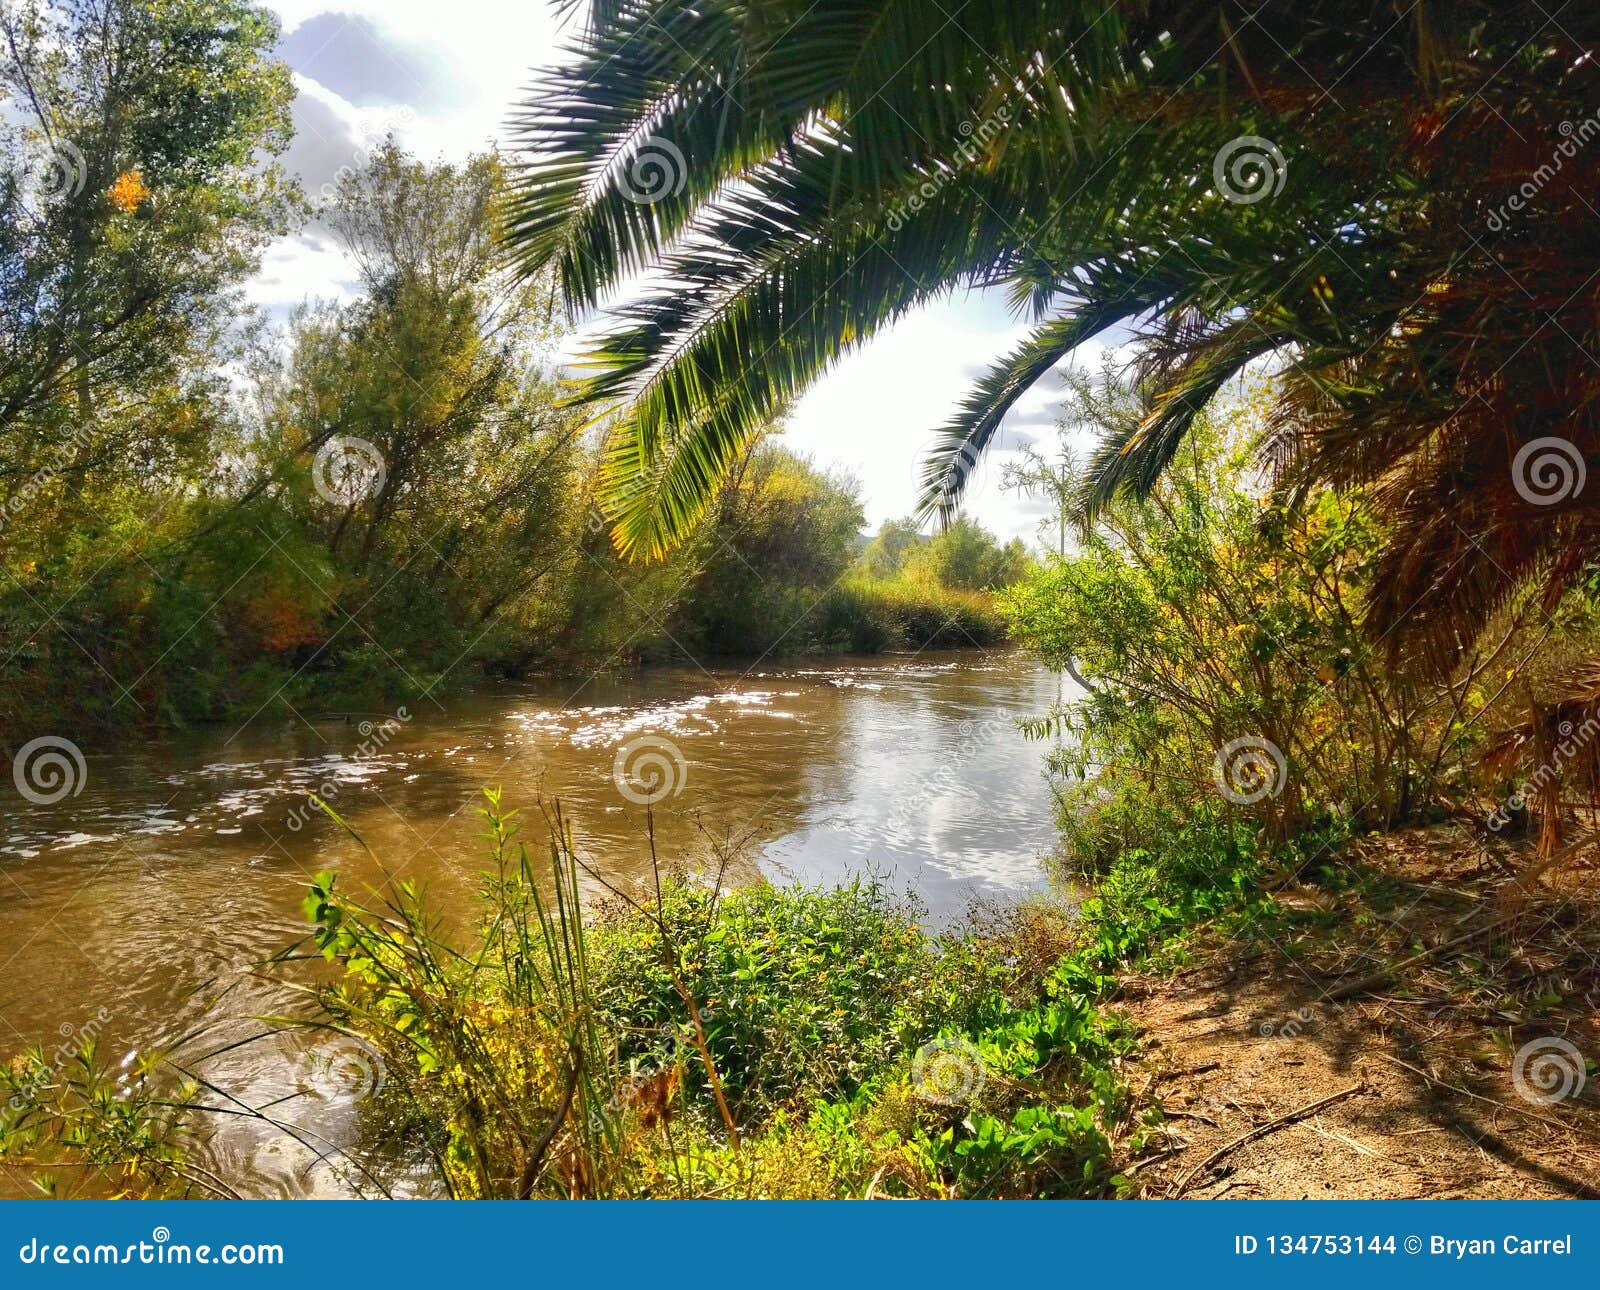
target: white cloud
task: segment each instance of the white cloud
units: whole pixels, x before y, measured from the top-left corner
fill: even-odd
[[[310,237],[280,239],[268,249],[260,271],[247,287],[246,294],[251,302],[274,313],[284,313],[310,298],[352,300],[356,294],[355,275],[351,261],[331,242]]]
[[[960,295],[912,314],[846,359],[805,396],[796,409],[787,442],[824,463],[841,465],[862,479],[870,526],[911,513],[919,491],[921,462],[933,439],[980,375],[1028,334],[1030,326],[1006,318],[993,292]],[[1002,486],[1004,468],[1028,442],[1048,441],[1059,391],[1042,382],[1021,398],[978,468],[963,501],[963,510],[1005,538],[1035,539],[1039,510]],[[1078,360],[1097,364],[1097,349],[1090,345]]]

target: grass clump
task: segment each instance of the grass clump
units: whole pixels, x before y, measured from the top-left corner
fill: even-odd
[[[812,1196],[1091,1196],[1117,1194],[1120,1148],[1138,1146],[1150,1117],[1118,1073],[1136,1038],[1111,1010],[1119,968],[1170,951],[1193,921],[1247,910],[1259,865],[1246,833],[1197,833],[1164,857],[1134,852],[1108,867],[1099,894],[1066,917],[1026,909],[939,937],[922,930],[912,901],[864,880],[830,890],[758,887],[727,895],[662,872],[648,901],[617,894],[585,922],[577,916],[574,859],[554,816],[550,860],[571,894],[553,908],[540,903],[524,858],[490,885],[481,945],[450,969],[447,954],[356,954],[371,934],[337,942],[363,915],[318,898],[319,941],[345,962],[348,978],[328,997],[341,1025],[382,1048],[399,1120],[459,1195]],[[493,800],[487,813],[497,855],[505,856],[514,828]],[[546,1145],[537,1170],[529,1167],[530,1146]],[[394,963],[373,978],[373,958]]]

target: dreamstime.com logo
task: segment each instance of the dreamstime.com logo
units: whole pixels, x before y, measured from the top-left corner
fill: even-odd
[[[930,806],[944,796],[960,791],[966,781],[961,768],[981,756],[989,745],[1007,732],[1016,732],[1016,719],[1008,713],[1002,712],[979,722],[965,720],[958,725],[959,742],[949,753],[935,772],[923,778],[914,791],[897,801],[889,816],[890,828],[900,829],[924,816]]]
[[[1007,104],[1000,104],[988,115],[977,121],[962,121],[958,127],[961,142],[956,145],[953,158],[941,161],[925,180],[891,209],[884,223],[893,232],[899,232],[909,220],[936,198],[968,168],[982,162],[989,154],[989,147],[998,136],[1012,125],[1011,110]]]
[[[1283,153],[1272,140],[1260,136],[1244,135],[1228,141],[1214,156],[1212,170],[1213,182],[1218,192],[1229,202],[1242,205],[1251,205],[1281,192],[1286,181],[1287,163]]]
[[[368,440],[355,436],[334,436],[324,443],[315,454],[312,465],[312,482],[317,493],[327,502],[334,505],[352,506],[381,492],[387,475],[385,461],[380,450]]]
[[[0,507],[0,528],[30,506],[38,496],[76,460],[90,436],[89,429],[80,426],[52,449],[50,459],[17,487]]]
[[[1584,1089],[1587,1077],[1586,1062],[1578,1048],[1568,1040],[1554,1036],[1545,1036],[1529,1041],[1517,1050],[1512,1063],[1512,1083],[1518,1095],[1528,1102],[1539,1105],[1550,1105],[1578,1097]]]
[[[1498,206],[1487,213],[1484,220],[1491,232],[1499,233],[1507,227],[1512,217],[1527,208],[1564,167],[1565,162],[1575,157],[1580,149],[1600,134],[1600,112],[1576,122],[1563,121],[1558,128],[1561,139],[1552,150],[1547,160],[1540,164],[1521,185]]]
[[[681,793],[686,782],[688,773],[687,761],[678,746],[671,740],[659,735],[643,735],[625,743],[617,749],[613,764],[612,777],[618,792],[627,800],[638,805],[647,805]]]
[[[364,719],[357,728],[362,740],[348,759],[349,764],[360,765],[381,751],[411,719],[407,706],[399,706],[395,716],[375,724]],[[285,824],[291,832],[298,832],[339,797],[342,786],[340,780],[331,776],[321,783],[306,802],[295,805],[289,813]]]
[[[333,202],[339,195],[340,186],[370,166],[380,150],[391,142],[397,134],[408,129],[415,120],[415,112],[411,107],[402,105],[384,113],[381,120],[366,124],[361,130],[361,139],[351,156],[351,160],[339,167],[331,180],[322,185],[320,196],[324,203]]]
[[[84,1242],[63,1243],[32,1238],[18,1250],[19,1262],[30,1265],[103,1265],[107,1266],[152,1265],[283,1265],[286,1260],[282,1244],[224,1244],[219,1247],[172,1242],[170,1229],[159,1225],[153,1228],[149,1240],[125,1245],[103,1242],[92,1245]]]
[[[1257,1024],[1256,1032],[1266,1043],[1257,1046],[1250,1059],[1235,1069],[1225,1084],[1209,1093],[1200,1105],[1213,1114],[1223,1112],[1242,1092],[1250,1089],[1266,1070],[1282,1064],[1295,1043],[1316,1020],[1316,1015],[1310,1007],[1302,1007],[1277,1021],[1267,1020]]]
[[[1213,779],[1218,789],[1227,800],[1236,805],[1250,805],[1269,797],[1276,798],[1282,793],[1287,781],[1287,761],[1280,748],[1270,740],[1260,736],[1246,736],[1232,741],[1219,750],[1213,763]]]
[[[913,1059],[911,1070],[911,1084],[918,1097],[925,1101],[946,1106],[969,1106],[981,1092],[986,1080],[986,1065],[979,1050],[965,1038],[947,1037],[931,1041],[920,1048]]]
[[[54,1084],[87,1044],[93,1043],[114,1018],[110,1010],[103,1006],[81,1026],[66,1021],[59,1025],[57,1031],[61,1041],[53,1051],[41,1054],[44,1060],[20,1080],[13,1095],[0,1113],[0,1128],[7,1127],[16,1116],[25,1111],[32,1100]]]
[[[22,746],[13,761],[12,775],[15,787],[23,798],[37,805],[52,805],[70,796],[78,797],[87,781],[87,766],[81,750],[70,740],[54,735],[39,737]]]
[[[1583,455],[1574,444],[1563,438],[1551,436],[1531,440],[1519,449],[1512,462],[1512,483],[1518,495],[1530,505],[1547,506],[1558,504],[1581,494],[1586,483],[1586,463]]]
[[[1490,832],[1498,833],[1512,822],[1512,812],[1520,811],[1538,800],[1547,791],[1558,792],[1566,766],[1600,735],[1600,707],[1584,717],[1576,726],[1570,721],[1562,721],[1557,728],[1558,739],[1548,757],[1539,763],[1525,780],[1488,816],[1487,825]]]
[[[979,491],[984,452],[969,442],[962,444],[956,452],[928,459],[932,464],[925,467],[918,482],[919,490],[935,490],[937,497],[936,505],[943,511],[951,510],[962,495],[971,496]]]

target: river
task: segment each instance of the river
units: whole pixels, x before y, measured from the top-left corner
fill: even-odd
[[[921,898],[933,923],[953,922],[977,897],[1012,899],[1042,883],[1041,857],[1053,843],[1052,809],[1039,746],[1020,736],[1015,718],[1043,713],[1057,697],[1057,678],[1021,652],[967,652],[739,668],[665,667],[568,683],[546,680],[387,713],[195,734],[88,755],[78,794],[32,806],[5,784],[0,857],[0,1051],[62,1046],[91,1033],[111,1055],[171,1046],[210,1017],[281,1015],[295,1000],[279,976],[251,969],[305,934],[298,907],[313,873],[334,868],[344,885],[379,883],[378,856],[391,875],[420,882],[442,911],[466,914],[482,863],[482,788],[501,785],[507,804],[527,808],[530,841],[537,841],[537,801],[560,801],[584,858],[611,885],[635,886],[650,873],[645,801],[650,801],[659,856],[695,869],[732,842],[741,856],[723,880],[826,883],[870,873]],[[350,1109],[300,1042],[277,1037],[237,1048],[207,1063],[207,1076],[246,1102],[334,1140],[350,1136]],[[347,1188],[303,1146],[251,1122],[222,1117],[206,1149],[214,1167],[247,1195],[331,1194]],[[319,791],[361,837],[360,843],[306,803]]]

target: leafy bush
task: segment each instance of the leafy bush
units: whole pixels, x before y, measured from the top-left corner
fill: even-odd
[[[1149,847],[1188,821],[1223,813],[1260,821],[1281,839],[1331,816],[1382,825],[1425,813],[1462,774],[1471,720],[1486,699],[1476,683],[1493,654],[1473,655],[1450,685],[1426,686],[1388,668],[1356,617],[1382,535],[1359,493],[1315,492],[1296,507],[1267,502],[1251,463],[1260,437],[1262,400],[1242,399],[1201,421],[1149,499],[1112,503],[1069,555],[1053,559],[1000,598],[1014,637],[1083,679],[1088,691],[1034,727],[1059,737],[1052,759],[1066,784],[1062,817],[1070,855],[1087,863],[1131,847]]]
[[[856,881],[834,889],[755,887],[726,896],[668,880],[659,907],[645,911],[613,906],[591,931],[594,999],[605,1027],[620,1038],[622,1057],[633,1064],[658,1058],[661,1039],[682,1024],[682,986],[700,1003],[709,1049],[734,1109],[744,1123],[759,1122],[775,1108],[813,1097],[849,1097],[869,1078],[910,1052],[950,1020],[970,1013],[984,984],[970,975],[957,946],[944,947],[921,932],[917,905],[873,883]],[[690,1091],[704,1088],[704,1071],[685,1075]]]

